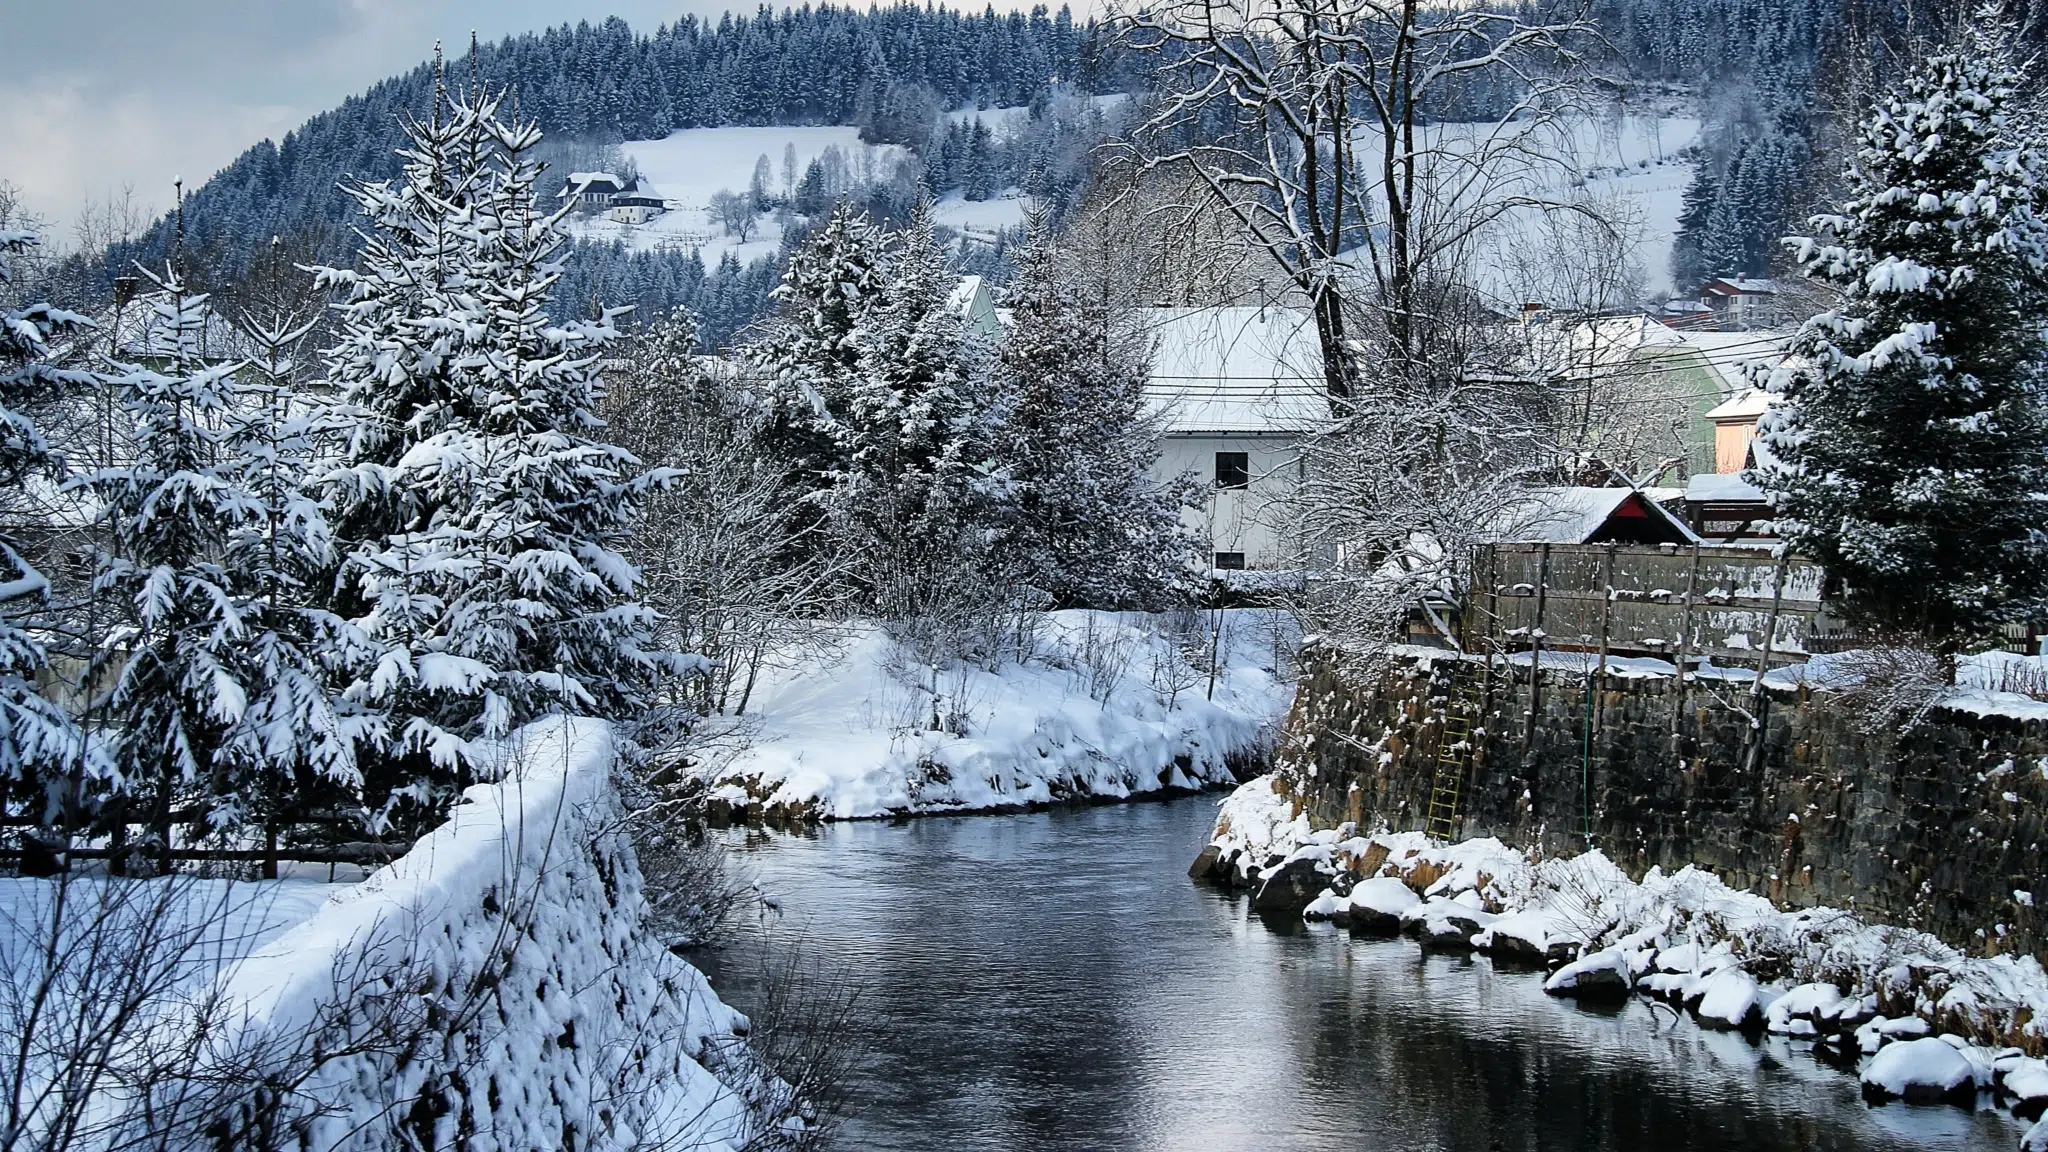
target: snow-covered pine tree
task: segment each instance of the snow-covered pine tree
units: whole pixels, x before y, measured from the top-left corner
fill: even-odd
[[[2020,129],[2014,115],[2023,74],[1999,21],[1982,15],[1967,44],[1931,58],[1865,121],[1846,177],[1850,196],[1838,213],[1814,219],[1819,236],[1791,242],[1808,273],[1841,289],[1843,304],[1806,322],[1768,386],[1781,398],[1761,432],[1772,458],[1753,474],[1772,496],[1787,547],[1821,560],[1851,619],[1880,632],[1917,634],[1944,654],[2038,608],[2048,587],[2048,542],[2042,493],[2048,493],[2048,420],[2043,420],[2044,314],[2048,314],[2048,233],[2039,214],[2045,168],[2040,141]]]
[[[1108,308],[1075,286],[1060,266],[1056,248],[1041,226],[1018,256],[1018,279],[1009,303],[1014,319],[994,370],[1003,405],[995,460],[1010,489],[1001,549],[1016,578],[1049,594],[1060,604],[1111,607],[1153,606],[1165,600],[1188,576],[1194,543],[1178,518],[1188,494],[1150,475],[1159,453],[1159,432],[1144,408],[1145,366],[1124,353],[1113,335]]]
[[[320,605],[337,557],[325,513],[312,488],[321,470],[318,446],[341,430],[325,427],[334,410],[299,397],[297,351],[311,327],[275,310],[269,316],[244,316],[238,325],[251,356],[235,380],[233,404],[221,419],[220,474],[239,498],[238,514],[227,525],[222,558],[240,618],[237,665],[247,684],[248,703],[216,753],[209,817],[217,828],[266,823],[322,803],[345,807],[361,798],[356,748],[381,738],[379,717],[336,697],[331,686],[368,655],[366,640],[354,625]]]
[[[477,682],[429,692],[420,682],[428,673],[409,661],[409,638],[435,629],[445,606],[425,585],[432,574],[411,568],[408,552],[420,550],[443,512],[440,495],[406,484],[397,471],[415,448],[452,427],[472,426],[485,412],[455,368],[466,354],[480,307],[469,285],[468,235],[463,224],[486,194],[487,151],[478,101],[453,99],[438,81],[428,118],[404,117],[403,179],[345,185],[368,225],[355,269],[317,268],[317,283],[335,293],[340,340],[323,354],[329,410],[321,422],[343,432],[338,464],[321,479],[337,556],[320,605],[375,639],[374,658],[337,674],[335,685],[355,707],[386,716],[386,740],[357,748],[366,801],[386,814],[401,800],[427,804],[467,778],[458,740],[425,744],[431,733],[465,724],[484,688]]]
[[[87,756],[85,740],[70,717],[38,689],[38,678],[49,668],[46,649],[24,625],[47,604],[50,583],[28,558],[25,542],[9,535],[7,522],[0,518],[0,795],[8,814],[22,814],[46,823],[56,823],[77,800],[77,786],[105,773],[105,761]],[[69,387],[92,384],[90,375],[58,367],[49,361],[49,342],[92,327],[85,318],[42,302],[17,307],[0,305],[0,487],[19,494],[33,483],[56,485],[63,469],[33,420],[18,408]],[[0,229],[0,294],[9,290],[12,259],[32,253],[38,242],[33,233]]]
[[[469,777],[468,742],[501,733],[551,709],[622,718],[636,713],[649,678],[664,662],[644,645],[650,616],[630,598],[639,573],[616,550],[649,483],[628,453],[598,438],[596,364],[605,345],[617,335],[610,312],[595,321],[557,324],[547,314],[550,291],[559,277],[560,213],[543,213],[535,203],[537,128],[502,123],[495,99],[474,91],[425,125],[413,124],[406,186],[357,189],[378,230],[358,272],[322,274],[350,291],[342,308],[347,334],[328,365],[350,413],[379,426],[378,435],[352,435],[337,497],[347,512],[343,580],[363,606],[357,622],[377,652],[347,690],[350,700],[388,716],[391,741],[371,782],[373,795],[436,801]]]
[[[891,254],[882,286],[856,337],[860,354],[853,380],[833,425],[845,462],[831,503],[871,609],[888,619],[905,619],[928,614],[964,587],[988,588],[974,522],[987,512],[993,405],[985,375],[964,342],[963,322],[950,303],[957,282],[948,269],[947,251],[936,239],[929,199],[922,196]]]
[[[233,403],[232,378],[242,365],[205,356],[211,313],[206,296],[190,292],[174,270],[146,274],[159,291],[151,306],[151,357],[161,365],[123,364],[111,382],[134,426],[131,461],[94,472],[80,482],[98,501],[109,544],[94,579],[94,592],[109,599],[125,623],[107,638],[95,662],[113,681],[98,707],[118,734],[114,755],[119,774],[116,824],[140,823],[145,828],[145,851],[167,852],[177,806],[230,792],[220,754],[231,730],[243,721],[252,692],[241,658],[243,609],[224,561],[227,533],[248,510],[222,462],[221,431]]]
[[[762,432],[765,445],[788,461],[813,500],[822,502],[848,464],[843,439],[835,424],[857,382],[869,318],[884,284],[886,238],[857,210],[842,204],[811,239],[793,254],[775,295],[779,314],[767,334],[748,348],[749,363],[769,381],[771,415]]]

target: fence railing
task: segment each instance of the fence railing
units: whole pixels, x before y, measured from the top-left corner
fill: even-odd
[[[1691,662],[1701,659],[1751,666],[1762,660],[1773,666],[1802,662],[1813,652],[1808,639],[1839,628],[1825,621],[1821,568],[1810,560],[1776,557],[1764,550],[1740,547],[1604,544],[1492,544],[1475,549],[1473,594],[1466,601],[1461,622],[1469,649],[1476,640],[1499,650],[1599,651],[1617,656],[1646,655]]]

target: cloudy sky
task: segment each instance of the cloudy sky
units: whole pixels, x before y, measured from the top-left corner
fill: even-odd
[[[464,46],[472,28],[487,38],[616,13],[645,32],[686,12],[715,12],[730,6],[726,0],[73,0],[8,3],[0,22],[0,178],[19,187],[29,208],[45,216],[63,240],[81,202],[132,186],[139,202],[158,212],[168,205],[174,176],[196,185],[264,136],[274,138],[351,93],[429,57],[435,40]]]

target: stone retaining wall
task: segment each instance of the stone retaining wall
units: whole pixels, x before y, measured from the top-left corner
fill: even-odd
[[[1753,698],[1749,681],[1689,682],[1682,696],[1672,676],[1544,670],[1534,686],[1538,709],[1531,725],[1531,669],[1498,664],[1477,676],[1482,724],[1464,783],[1458,832],[1569,855],[1596,846],[1632,873],[1695,864],[1788,906],[1830,905],[1854,911],[1870,921],[1920,927],[1972,953],[2029,952],[2048,962],[2048,932],[2039,905],[2048,904],[2048,722],[1937,708],[1911,731],[1865,733],[1867,722],[1823,691],[1776,686]],[[1421,829],[1434,781],[1454,658],[1410,657],[1361,684],[1343,655],[1323,646],[1305,653],[1305,675],[1279,751],[1280,766],[1295,775],[1318,827],[1351,820],[1363,828]],[[1762,716],[1760,746],[1745,712]]]

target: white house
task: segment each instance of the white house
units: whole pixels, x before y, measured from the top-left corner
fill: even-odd
[[[668,200],[651,185],[643,181],[635,181],[631,186],[612,195],[605,212],[608,218],[623,223],[636,225],[643,224],[666,211]]]
[[[1286,504],[1300,476],[1299,444],[1303,434],[1328,419],[1320,353],[1312,317],[1304,311],[1275,307],[1153,308],[1142,315],[1152,352],[1147,390],[1148,407],[1160,424],[1164,442],[1156,473],[1163,480],[1191,473],[1208,489],[1205,507],[1185,513],[1187,523],[1206,538],[1213,566],[1221,570],[1286,568],[1295,562]]]

